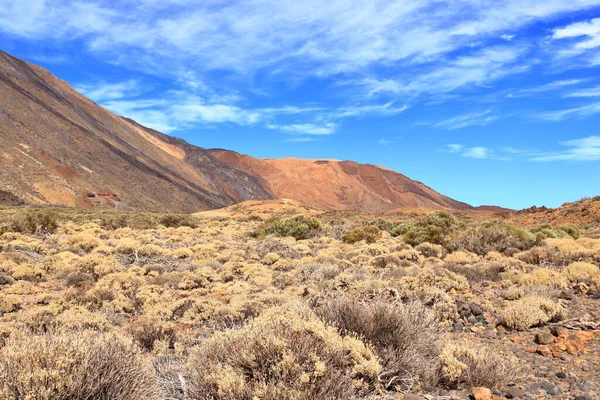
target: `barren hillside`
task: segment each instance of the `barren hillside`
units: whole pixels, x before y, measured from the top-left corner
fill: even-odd
[[[351,161],[317,160],[291,158],[279,159],[259,159],[226,150],[209,150],[214,157],[252,175],[259,177],[264,186],[277,197],[292,199],[318,208],[338,210],[357,210],[365,212],[382,212],[402,208],[446,209],[458,210],[472,209],[469,205],[454,200],[440,194],[423,184],[394,171],[378,166],[361,164]]]

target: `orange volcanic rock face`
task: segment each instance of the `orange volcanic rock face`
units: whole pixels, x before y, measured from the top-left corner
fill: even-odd
[[[264,186],[277,197],[291,199],[319,208],[335,210],[355,210],[365,212],[384,212],[403,208],[469,210],[471,206],[454,200],[440,194],[421,183],[412,180],[401,174],[379,166],[359,164],[351,161],[313,160],[292,158],[278,159],[258,159],[230,151],[220,150],[209,150],[212,155],[222,161],[249,174],[259,177]]]

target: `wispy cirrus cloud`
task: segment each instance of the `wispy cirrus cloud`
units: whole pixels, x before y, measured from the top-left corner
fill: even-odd
[[[600,114],[600,102],[595,102],[582,106],[576,107],[534,114],[531,116],[535,119],[550,121],[561,121],[566,119],[581,118],[588,117],[594,115]]]
[[[457,116],[438,122],[432,126],[442,128],[453,130],[467,127],[472,126],[484,126],[490,123],[499,119],[499,117],[493,114],[491,110],[486,110],[486,111],[475,113],[470,113]]]
[[[558,52],[558,56],[563,57],[582,57],[586,63],[592,66],[600,64],[600,18],[594,18],[590,20],[577,22],[569,25],[554,29],[552,37],[555,41],[566,42],[566,47],[562,49]]]
[[[600,6],[600,0],[510,0],[498,2],[467,0],[441,3],[435,0],[396,1],[374,0],[369,2],[334,0],[325,6],[318,0],[297,2],[272,0],[229,1],[225,2],[186,0],[4,0],[0,5],[0,34],[17,40],[48,44],[75,45],[87,54],[116,66],[158,77],[183,91],[177,96],[173,93],[141,97],[133,86],[130,90],[101,82],[98,88],[80,85],[80,89],[91,96],[104,97],[103,104],[120,113],[169,132],[207,124],[226,124],[276,126],[283,132],[312,135],[316,132],[334,133],[343,127],[341,121],[354,118],[395,117],[422,104],[446,103],[472,91],[483,91],[530,72],[556,54],[570,52],[587,57],[588,65],[600,64],[598,18],[585,20],[529,35],[532,24],[564,21],[564,16],[579,16]],[[454,120],[440,121],[438,127],[449,129],[486,125],[498,118],[494,114],[474,115],[463,113]],[[563,79],[545,85],[511,91],[518,98],[580,84],[583,79]],[[296,95],[305,83],[307,88],[291,103],[276,97],[287,88]]]
[[[553,153],[541,154],[531,159],[534,161],[541,161],[545,162],[554,161],[596,161],[600,160],[600,136],[591,136],[583,138],[570,140],[562,142],[561,145],[568,149]]]
[[[506,97],[525,97],[557,90],[587,82],[590,79],[568,79],[566,80],[560,80],[554,81],[538,86],[522,89],[509,93]]]
[[[487,147],[477,146],[470,147],[459,144],[448,144],[438,152],[454,153],[466,157],[478,159],[484,159],[491,158],[499,160],[505,160],[515,159],[536,162],[569,161],[600,161],[600,136],[589,136],[580,138],[564,141],[559,143],[558,149],[554,151],[543,151],[527,149],[521,149],[507,146],[496,149],[491,149]]]
[[[569,92],[564,95],[564,97],[573,97],[577,98],[596,97],[600,97],[600,86],[596,86],[594,87],[589,87],[576,90]]]
[[[454,153],[459,154],[463,157],[477,159],[485,159],[489,158],[493,156],[493,151],[487,147],[479,146],[475,146],[471,147],[458,144],[449,144],[438,150],[438,152]]]

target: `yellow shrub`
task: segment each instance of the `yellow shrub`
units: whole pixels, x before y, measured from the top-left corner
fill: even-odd
[[[43,270],[37,266],[28,264],[21,264],[14,267],[11,272],[12,277],[17,280],[22,280],[33,281],[42,278],[44,274]]]
[[[141,247],[141,243],[138,241],[134,239],[128,237],[124,237],[126,238],[119,239],[115,248],[115,252],[122,254],[130,254]]]
[[[20,309],[22,305],[22,301],[18,296],[12,295],[6,295],[0,294],[0,312],[5,313],[9,313],[14,312]]]
[[[145,244],[139,248],[138,255],[141,257],[154,257],[167,256],[170,254],[169,250],[161,248],[161,247],[155,244]]]
[[[4,346],[0,350],[0,371],[2,382],[0,389],[0,399],[34,399],[38,400],[61,399],[106,399],[137,400],[141,399],[156,400],[160,399],[158,385],[151,366],[128,341],[120,337],[85,334],[64,334],[30,335],[22,333],[11,335]]]
[[[60,329],[65,331],[84,330],[106,331],[111,327],[110,323],[106,317],[99,313],[93,313],[82,307],[76,306],[68,309],[56,317],[56,320],[60,327]]]
[[[537,268],[528,273],[516,270],[510,270],[500,274],[503,279],[507,279],[516,284],[521,285],[543,286],[552,287],[558,289],[565,289],[568,285],[565,276],[560,272],[556,270],[548,268]]]
[[[526,330],[531,327],[544,324],[552,320],[557,320],[562,317],[564,310],[560,305],[548,298],[537,295],[531,295],[522,298],[514,302],[501,312],[502,323],[509,328],[519,330]]]
[[[190,394],[196,398],[226,398],[231,400],[272,397],[277,393],[285,393],[285,398],[309,399],[320,398],[332,400],[354,398],[372,389],[381,368],[376,357],[366,345],[353,337],[341,337],[334,328],[326,326],[305,306],[290,305],[267,310],[241,330],[219,333],[194,350],[190,356],[187,368],[194,372],[190,381]]]
[[[595,265],[590,263],[582,262],[576,262],[571,264],[566,268],[565,268],[564,272],[568,280],[572,282],[584,281],[585,280],[590,280],[596,277],[600,276],[600,269]]]
[[[465,251],[456,251],[446,256],[445,261],[450,263],[461,264],[468,264],[477,262],[479,260],[479,256],[473,253]]]
[[[279,254],[271,252],[271,253],[266,254],[263,258],[262,262],[266,265],[272,265],[276,263],[281,258],[279,255]]]
[[[68,237],[62,240],[62,243],[67,245],[72,246],[78,249],[88,252],[94,249],[103,244],[101,240],[95,237],[90,234],[84,233],[81,233]]]
[[[490,388],[499,387],[507,383],[514,381],[518,374],[518,367],[517,360],[513,357],[498,354],[494,351],[472,343],[464,344],[460,344],[448,343],[440,356],[442,366],[441,370],[442,382],[451,387],[459,387],[466,384],[471,387],[476,386],[482,386]]]
[[[18,281],[12,285],[3,291],[8,294],[27,295],[36,294],[41,292],[37,284],[27,281]]]
[[[190,248],[184,247],[177,249],[173,252],[173,256],[178,259],[185,259],[190,258],[193,256],[193,252]]]

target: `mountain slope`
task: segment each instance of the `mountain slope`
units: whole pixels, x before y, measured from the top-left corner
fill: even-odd
[[[118,116],[99,106],[41,67],[23,61],[0,51],[0,203],[29,203],[87,207],[86,193],[113,193],[136,209],[167,212],[194,212],[225,207],[247,200],[268,200],[286,198],[324,209],[378,212],[408,208],[467,210],[470,206],[441,195],[424,185],[386,168],[347,161],[285,159],[258,159],[225,150],[207,150],[143,126],[129,119]]]
[[[25,62],[0,51],[0,163],[2,170],[0,177],[0,189],[30,203],[55,204],[72,206],[82,203],[86,192],[112,192],[137,209],[164,211],[191,212],[222,207],[247,199],[272,199],[272,195],[262,187],[258,179],[217,160],[205,150],[147,128],[113,114],[94,103],[42,68]]]
[[[212,155],[220,160],[261,179],[262,184],[278,198],[288,198],[323,209],[346,210],[357,210],[367,212],[385,212],[393,209],[410,208],[466,210],[473,208],[467,204],[456,201],[440,194],[421,183],[410,179],[401,174],[383,167],[356,163],[351,161],[313,160],[292,158],[280,159],[258,159],[227,150],[215,149],[209,150]]]

